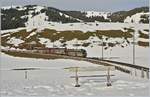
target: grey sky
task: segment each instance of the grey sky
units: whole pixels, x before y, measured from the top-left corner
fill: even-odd
[[[19,5],[27,5],[31,4],[32,5],[36,4],[37,5],[41,5],[53,7],[66,10],[84,10],[82,11],[88,10],[105,11],[115,11],[126,10],[138,7],[144,6],[148,6],[149,4],[149,0],[0,0],[1,2],[1,6]]]

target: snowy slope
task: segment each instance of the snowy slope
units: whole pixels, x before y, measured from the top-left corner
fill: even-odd
[[[141,19],[142,19],[141,16],[144,15],[149,16],[150,14],[149,12],[146,13],[142,12],[140,13],[136,13],[135,15],[129,16],[123,21],[126,23],[133,23],[131,22],[136,23],[140,23]]]
[[[148,96],[149,94],[149,82],[150,81],[145,78],[143,79],[139,78],[140,74],[136,77],[116,71],[111,71],[111,74],[114,74],[115,76],[111,78],[112,86],[107,88],[106,83],[106,78],[101,78],[103,77],[97,78],[80,78],[78,83],[82,86],[80,87],[74,87],[75,83],[75,80],[69,77],[75,75],[73,74],[75,73],[64,70],[64,68],[74,66],[84,67],[91,66],[96,66],[98,65],[82,61],[68,60],[61,59],[53,60],[33,59],[25,58],[21,58],[13,57],[6,55],[2,53],[1,58],[1,63],[3,63],[1,66],[1,83],[0,81],[1,88],[0,95],[3,96],[100,96],[98,95],[105,96]],[[106,74],[106,72],[104,71],[99,71],[97,72],[80,72],[79,75],[93,75]],[[39,68],[42,70],[33,70],[27,71],[27,79],[25,79],[25,71],[11,70],[12,69],[17,69],[20,68]]]
[[[30,13],[28,17],[28,22],[25,23],[27,28],[27,31],[30,31],[36,28],[38,28],[38,30],[42,30],[43,27],[48,25],[50,23],[47,21],[48,17],[44,14],[46,13],[42,13],[33,17],[32,16]]]

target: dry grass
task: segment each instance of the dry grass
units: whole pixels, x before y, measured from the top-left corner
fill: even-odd
[[[145,47],[149,47],[149,42],[146,42],[138,41],[138,45],[141,46]]]
[[[147,34],[145,34],[140,31],[139,32],[139,38],[142,38],[149,39],[149,35]]]
[[[31,53],[21,52],[17,52],[7,51],[3,51],[4,53],[10,55],[10,56],[19,57],[32,58],[36,58],[49,59],[57,59],[60,57],[50,55],[42,54]]]

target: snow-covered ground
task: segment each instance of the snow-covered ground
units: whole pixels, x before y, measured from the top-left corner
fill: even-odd
[[[106,78],[83,78],[79,79],[79,80],[81,87],[74,87],[75,81],[75,80],[70,78],[70,76],[74,75],[74,73],[64,70],[64,68],[74,66],[86,67],[89,66],[96,66],[98,65],[94,64],[88,62],[71,60],[67,59],[67,60],[62,59],[52,60],[37,59],[23,58],[13,57],[2,53],[1,56],[1,81],[0,79],[1,88],[0,95],[5,96],[93,96],[91,95],[100,96],[148,96],[149,94],[149,80],[136,77],[136,78],[130,75],[125,74],[118,71],[112,71],[111,74],[115,74],[115,76],[111,77],[112,85],[111,87],[107,87],[106,84]],[[25,77],[25,71],[18,71],[12,70],[10,69],[23,68],[30,68],[28,67],[37,68],[41,68],[41,70],[31,70],[27,72],[28,76],[27,80],[23,77]],[[83,75],[102,74],[106,74],[106,72],[102,71],[98,71],[100,72],[81,72],[78,74]]]
[[[105,59],[121,62],[133,64],[133,46],[131,45],[129,46],[128,46],[124,48],[122,48],[118,46],[112,48],[107,50],[104,50],[103,55],[104,59]],[[135,46],[135,64],[140,66],[149,67],[149,62],[150,64],[149,59],[149,51],[150,51],[148,47],[147,48],[138,46]],[[96,46],[94,47],[90,48],[92,47],[85,48],[88,53],[87,52],[88,56],[89,57],[97,57],[101,58],[102,56],[102,47],[98,47]]]

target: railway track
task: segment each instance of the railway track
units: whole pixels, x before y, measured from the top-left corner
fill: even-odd
[[[141,66],[131,64],[127,63],[120,62],[108,60],[102,60],[104,61],[117,64],[120,65],[129,67],[134,68],[140,70],[144,69],[142,70],[147,71],[148,70],[149,72],[149,68]]]
[[[90,58],[75,57],[63,55],[49,54],[45,54],[37,53],[22,51],[14,51],[14,50],[12,51],[8,50],[10,51],[3,50],[1,51],[8,54],[8,52],[14,53],[18,53],[19,55],[22,54],[32,54],[36,56],[38,56],[38,58],[43,58],[43,56],[47,59],[56,58],[56,59],[60,58],[65,59],[70,59],[82,61],[85,61],[100,65],[109,66],[115,66],[116,69],[125,73],[129,73],[128,74],[132,72],[128,69],[121,66],[123,66],[132,68],[140,70],[144,69],[142,70],[146,71],[150,71],[148,70],[150,69],[142,66],[139,66],[131,64],[120,62],[108,60],[102,60]],[[116,64],[118,65],[113,65]]]

